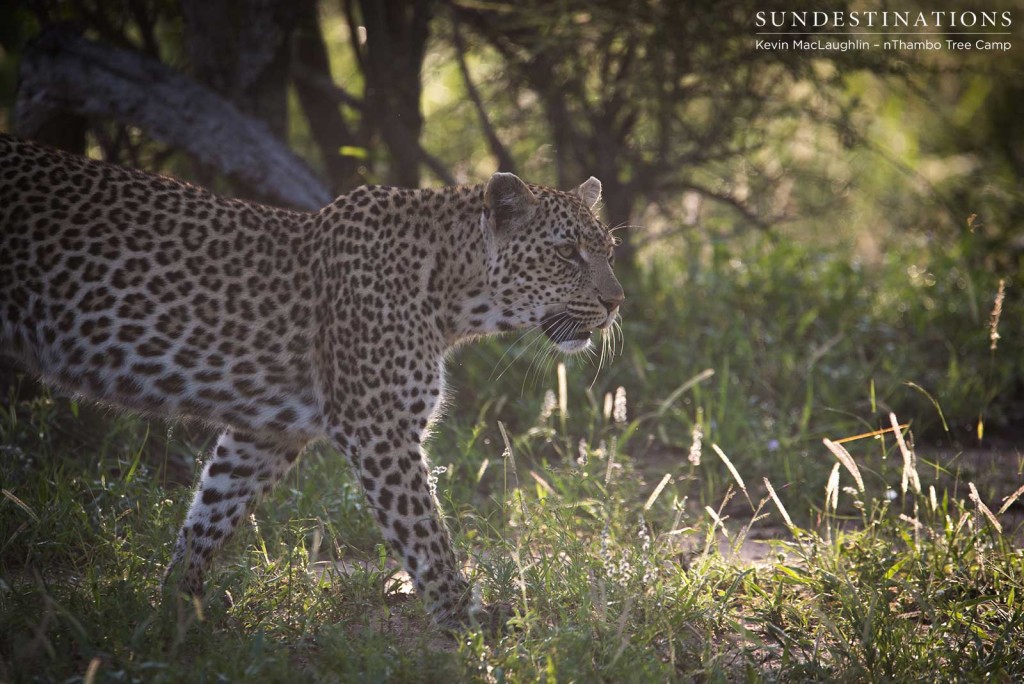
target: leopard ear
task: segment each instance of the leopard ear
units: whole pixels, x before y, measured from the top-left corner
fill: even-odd
[[[485,212],[490,218],[495,229],[500,232],[508,229],[530,218],[538,201],[536,197],[522,180],[512,173],[497,172],[493,175],[487,184],[484,196]]]
[[[591,176],[577,188],[575,189],[574,193],[588,208],[593,209],[601,198],[602,184],[597,178]]]

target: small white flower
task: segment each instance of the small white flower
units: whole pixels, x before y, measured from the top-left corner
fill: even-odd
[[[552,414],[554,410],[558,405],[555,393],[550,389],[545,392],[539,419],[542,423],[548,420]]]
[[[699,466],[701,461],[702,441],[703,433],[699,423],[695,423],[691,434],[692,442],[688,456],[688,461],[694,466]]]
[[[443,474],[448,470],[447,466],[436,466],[431,471],[428,477],[428,485],[432,495],[436,495],[436,487],[439,476]]]
[[[627,422],[627,406],[626,391],[624,387],[620,386],[616,390],[614,398],[613,417],[614,422],[620,424]]]

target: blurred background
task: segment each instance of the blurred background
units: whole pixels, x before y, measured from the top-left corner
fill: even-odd
[[[606,406],[619,390],[627,426],[617,443],[643,474],[673,473],[673,488],[704,501],[716,500],[730,480],[721,463],[708,464],[699,480],[686,475],[696,427],[705,442],[720,445],[741,472],[771,476],[793,509],[807,511],[803,483],[823,484],[833,461],[821,443],[889,427],[889,412],[910,426],[921,458],[939,475],[967,468],[989,498],[1015,489],[1024,464],[1024,357],[1020,345],[1024,249],[1024,48],[1015,22],[1010,51],[775,51],[756,48],[754,18],[757,11],[822,9],[805,2],[758,2],[383,0],[290,1],[88,0],[14,2],[0,4],[0,129],[90,156],[190,180],[226,195],[311,210],[362,183],[420,186],[483,182],[496,170],[513,171],[529,181],[569,189],[593,174],[604,183],[602,218],[623,238],[616,266],[626,289],[621,343],[610,361],[567,360],[567,381],[559,393],[557,362],[526,340],[503,339],[463,349],[452,358],[450,429],[435,437],[435,461],[477,449],[476,462],[500,452],[497,422],[503,420],[529,458],[560,468],[600,451],[610,420]],[[79,439],[94,432],[109,443],[111,414],[96,409],[84,425],[76,403],[63,399],[46,416]],[[187,482],[204,433],[172,425],[158,449],[179,454]],[[872,469],[894,468],[892,440],[864,439],[847,444]],[[5,366],[5,403],[37,401],[39,390]],[[902,3],[900,10],[954,10],[958,2]],[[1024,22],[1021,3],[992,1],[984,9],[1010,12]],[[868,3],[837,3],[829,10],[878,9]]]

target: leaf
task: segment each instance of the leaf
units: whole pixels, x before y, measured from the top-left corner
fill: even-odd
[[[369,159],[369,151],[364,147],[344,145],[340,147],[338,150],[339,155],[345,157],[350,157],[358,159]]]
[[[900,560],[893,564],[885,574],[884,576],[886,580],[892,579],[899,571],[902,567],[910,558],[910,555],[904,557]]]

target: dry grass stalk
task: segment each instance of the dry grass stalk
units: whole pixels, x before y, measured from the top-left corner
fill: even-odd
[[[666,473],[661,480],[648,499],[643,507],[643,511],[648,511],[662,492],[672,477],[670,473]]]
[[[906,494],[908,490],[908,485],[917,494],[921,494],[921,485],[919,476],[916,466],[916,455],[908,447],[904,438],[898,421],[894,413],[890,413],[889,417],[893,427],[893,431],[903,459],[903,468],[901,480],[901,488],[903,493]]]
[[[923,527],[922,523],[917,519],[901,513],[899,516],[899,519],[912,525],[915,529],[919,529]]]
[[[771,498],[782,515],[787,526],[791,530],[795,528],[795,526],[788,512],[777,495],[775,490],[766,476],[763,479]]]
[[[838,460],[850,473],[854,479],[858,489],[862,494],[865,490],[864,483],[860,471],[849,452],[843,446],[832,441],[827,438],[823,438],[823,443],[833,454]]]
[[[1005,296],[1005,279],[1000,279],[996,296],[994,301],[994,305],[989,324],[990,332],[990,349],[995,351],[1000,337],[998,331],[998,327],[1002,312],[1002,309]]]
[[[546,494],[554,494],[555,492],[551,485],[543,478],[538,474],[532,470],[528,472],[535,481]]]
[[[969,496],[978,509],[989,521],[998,532],[1002,533],[1002,527],[990,509],[982,501],[973,482],[969,482],[968,485],[970,493]]]
[[[996,515],[1002,515],[1024,492],[1024,485],[1021,486],[1006,498],[1004,498],[1004,502]]]
[[[825,492],[826,496],[826,508],[830,508],[835,512],[838,506],[838,497],[840,485],[840,463],[835,463],[828,479]]]
[[[724,522],[717,512],[710,506],[706,504],[705,510],[711,517],[713,521],[712,534],[713,537],[715,531],[720,527],[724,536],[728,539],[728,536]]]
[[[610,442],[610,447],[608,451],[608,458],[604,480],[606,484],[610,483],[612,476],[613,468],[615,464],[615,460],[617,449],[617,439],[613,436]]]
[[[752,506],[753,507],[752,501],[749,496],[746,486],[742,478],[730,460],[717,444],[712,444],[712,448],[724,463],[738,485]]]
[[[567,383],[566,369],[565,364],[560,362],[557,367],[558,401],[558,407],[561,416],[566,417],[568,410]]]

